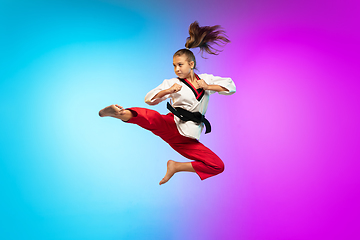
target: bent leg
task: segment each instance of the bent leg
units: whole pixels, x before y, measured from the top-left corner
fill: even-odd
[[[202,180],[216,175],[224,171],[224,163],[215,153],[198,141],[194,139],[189,139],[187,142],[183,143],[169,144],[172,148],[185,157],[192,160],[196,160],[193,162],[191,162],[192,166],[201,179]]]
[[[167,171],[165,177],[160,181],[159,185],[161,185],[165,183],[170,180],[170,179],[175,173],[183,171],[190,172],[195,172],[195,170],[193,167],[191,162],[178,162],[171,160],[170,159],[167,163]]]

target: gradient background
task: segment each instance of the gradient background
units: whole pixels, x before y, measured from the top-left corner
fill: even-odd
[[[0,0],[0,102],[1,110],[0,191],[0,239],[177,239],[233,239],[256,240],[360,239],[359,124],[359,41],[359,4],[354,1],[292,1],[280,0],[180,1],[52,0]],[[197,19],[201,25],[223,25],[231,41],[220,55],[202,59],[197,54],[199,72],[233,78],[238,92],[231,96],[212,95],[207,115],[214,131],[200,139],[221,157],[227,166],[224,173],[203,182],[193,173],[176,174],[165,186],[157,185],[165,173],[167,159],[186,161],[154,135],[138,127],[110,118],[99,118],[98,110],[115,102],[125,107],[137,106],[146,107],[143,100],[146,93],[167,78],[173,77],[172,54],[184,46],[189,24]],[[162,113],[168,112],[163,103],[152,108]]]

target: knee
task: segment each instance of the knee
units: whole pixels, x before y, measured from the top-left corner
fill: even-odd
[[[225,168],[223,161],[220,160],[218,164],[217,164],[215,168],[216,172],[216,174],[219,174],[223,172]]]
[[[224,163],[222,161],[220,167],[220,172],[218,173],[222,173],[225,169]]]

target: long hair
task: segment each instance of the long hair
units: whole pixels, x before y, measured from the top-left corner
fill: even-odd
[[[194,67],[196,70],[196,62],[194,54],[188,49],[200,47],[201,56],[204,58],[203,53],[206,52],[214,55],[218,55],[221,50],[214,48],[213,45],[215,44],[220,47],[222,47],[229,43],[230,41],[225,34],[225,30],[221,30],[221,25],[210,26],[206,26],[200,27],[197,21],[190,24],[189,31],[189,36],[186,40],[185,49],[181,49],[176,52],[173,57],[178,56],[185,54],[187,57],[189,62],[193,60],[195,64]]]
[[[206,26],[200,27],[197,20],[190,25],[189,30],[189,36],[186,41],[185,47],[191,49],[189,48],[194,48],[199,47],[202,53],[205,51],[210,54],[217,55],[222,51],[211,46],[211,45],[215,44],[222,47],[231,41],[226,37],[224,30],[221,30],[221,25],[210,26]]]

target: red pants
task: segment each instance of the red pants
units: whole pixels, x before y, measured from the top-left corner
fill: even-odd
[[[183,156],[191,160],[196,160],[191,163],[194,169],[201,179],[202,180],[220,173],[224,171],[224,164],[220,158],[212,151],[197,140],[183,136],[178,132],[177,127],[174,121],[174,115],[170,113],[166,115],[162,115],[156,111],[144,108],[127,108],[132,112],[133,116],[128,122],[129,123],[137,124],[143,128],[149,130],[169,144],[173,149]]]

